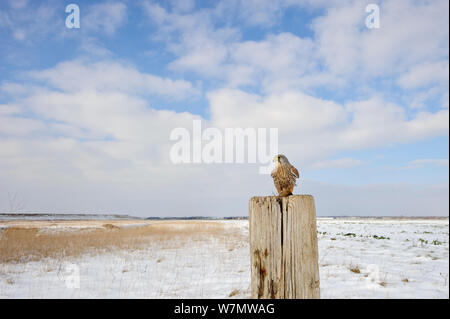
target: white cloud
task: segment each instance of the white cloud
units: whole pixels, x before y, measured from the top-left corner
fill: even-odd
[[[278,23],[282,14],[282,10],[288,5],[287,1],[281,0],[227,0],[223,1],[219,1],[213,13],[220,18],[236,19],[245,25],[262,27],[266,28]]]
[[[5,28],[8,32],[15,40],[28,43],[34,43],[48,35],[57,33],[60,28],[58,28],[59,19],[57,18],[60,7],[57,5],[46,3],[41,3],[37,4],[33,2],[29,3],[25,1],[10,1],[11,4],[14,10],[0,11],[0,27]]]
[[[21,9],[27,6],[28,2],[28,0],[8,0],[8,4],[14,9]]]
[[[357,159],[351,158],[342,158],[338,159],[334,159],[321,161],[313,163],[311,166],[312,169],[322,169],[335,168],[339,169],[355,167],[356,166],[360,166],[365,164],[365,162]]]
[[[120,2],[105,2],[91,5],[86,9],[86,13],[83,14],[81,18],[81,28],[85,28],[90,31],[102,32],[108,35],[113,35],[118,28],[122,26],[125,22],[127,18],[127,6]]]
[[[12,116],[4,116],[0,115],[0,134],[8,136],[10,135],[15,136],[24,136],[28,135],[37,131],[41,131],[45,129],[45,124],[37,120],[18,117]],[[3,110],[4,107],[5,106],[0,106]],[[4,111],[0,111],[0,114],[4,112]]]
[[[431,63],[425,63],[413,66],[411,70],[404,74],[399,77],[398,81],[401,86],[406,89],[414,89],[420,87],[426,86],[432,84],[439,84],[448,85],[449,77],[449,64],[448,60],[446,61],[442,61]]]
[[[194,73],[207,79],[222,80],[220,86],[230,88],[242,88],[250,86],[269,94],[291,90],[299,90],[311,93],[318,88],[326,88],[337,93],[343,88],[351,88],[356,96],[376,94],[379,89],[367,85],[373,80],[380,80],[390,89],[395,89],[391,79],[394,78],[401,89],[407,89],[428,84],[438,85],[440,89],[435,95],[445,97],[448,80],[444,72],[448,59],[448,0],[418,3],[411,0],[401,0],[381,3],[381,28],[369,30],[365,25],[366,14],[365,5],[371,1],[336,1],[332,2],[272,1],[270,5],[260,1],[231,1],[219,2],[217,6],[189,13],[171,12],[156,4],[145,2],[144,8],[157,29],[152,38],[166,42],[168,50],[177,57],[169,66],[171,70]],[[278,14],[291,6],[322,8],[326,14],[316,17],[311,25],[315,37],[305,39],[290,33],[267,34],[260,40],[242,41],[240,30],[235,27],[241,15],[246,16],[246,10],[237,10],[237,8],[251,8],[257,19],[261,10],[263,18],[255,25],[262,26],[280,22]],[[415,108],[424,107],[429,101],[419,96],[412,98],[409,91],[404,97]],[[228,21],[224,26],[216,21]]]
[[[404,108],[392,103],[387,103],[378,98],[373,98],[369,100],[351,103],[347,104],[347,109],[351,114],[353,119],[350,125],[341,135],[337,136],[337,140],[344,145],[354,148],[359,147],[361,148],[392,144],[398,142],[408,142],[420,140],[439,135],[446,135],[448,132],[449,111],[444,110],[433,113],[424,111],[418,113],[410,119],[408,119]]]
[[[443,108],[447,108],[448,110],[449,106],[449,92],[447,91],[448,92],[444,92],[444,93],[441,97],[440,103],[441,101],[441,107]]]
[[[0,104],[0,116],[3,115],[9,115],[20,114],[21,110],[21,108],[16,105],[8,104]]]
[[[221,77],[221,71],[219,67],[227,58],[227,51],[226,46],[204,37],[202,35],[193,33],[187,37],[186,41],[190,43],[189,46],[192,46],[187,54],[176,60],[169,65],[169,68],[176,70],[194,70],[198,73],[214,77]]]
[[[16,108],[8,108],[4,115],[0,116],[0,175],[2,179],[0,186],[2,193],[12,189],[39,188],[39,191],[24,194],[33,209],[76,211],[85,208],[84,203],[92,204],[87,210],[92,213],[97,207],[115,212],[122,206],[112,199],[113,205],[101,199],[110,196],[128,201],[137,196],[143,196],[143,188],[147,193],[144,198],[162,198],[170,190],[182,192],[180,186],[174,187],[179,179],[190,180],[195,172],[188,168],[176,175],[177,168],[169,162],[169,149],[172,143],[169,139],[171,129],[178,127],[188,127],[196,117],[190,114],[149,108],[145,100],[123,93],[101,92],[95,90],[75,92],[66,92],[41,90],[24,99],[20,98],[17,102],[21,114],[29,114],[30,118],[26,119],[17,116]],[[43,193],[48,194],[41,198],[35,197],[35,193]],[[58,198],[54,197],[64,188],[64,193]],[[141,205],[139,213],[146,214]],[[76,198],[76,202],[68,203]],[[5,110],[3,105],[0,109]]]
[[[194,9],[195,5],[195,0],[169,0],[170,3],[174,12],[180,12],[185,13],[183,12],[188,12]]]
[[[354,73],[362,63],[361,60],[360,47],[362,43],[359,32],[359,24],[363,23],[363,15],[365,11],[363,2],[358,2],[353,5],[338,7],[333,7],[327,10],[327,14],[316,19],[313,23],[313,28],[318,46],[318,52],[325,61],[329,69],[334,73]]]
[[[210,79],[218,79],[223,81],[227,87],[237,87],[245,85],[261,86],[268,92],[280,91],[293,88],[316,86],[325,83],[330,83],[334,80],[323,74],[316,74],[317,61],[313,40],[297,37],[290,33],[268,34],[262,41],[240,41],[241,35],[237,29],[230,27],[215,28],[212,20],[214,16],[211,12],[202,11],[191,14],[182,14],[170,13],[158,5],[147,3],[145,7],[153,22],[157,23],[158,31],[155,40],[165,40],[169,51],[175,54],[176,59],[168,65],[173,71],[192,72]]]
[[[109,36],[113,35],[122,26],[126,23],[127,17],[127,6],[121,2],[115,1],[107,1],[99,3],[80,6],[80,14],[81,28],[74,31],[65,27],[64,18],[67,14],[64,10],[67,4],[52,0],[43,2],[32,1],[30,2],[15,0],[10,2],[18,7],[13,10],[0,10],[0,28],[5,28],[13,39],[31,45],[35,45],[43,41],[75,39],[82,39],[83,45],[90,44],[92,49],[93,41],[86,41],[86,39],[91,39],[92,34],[96,36],[105,34]]]
[[[422,140],[430,137],[448,134],[448,127],[449,115],[448,110],[443,110],[433,113],[422,111],[409,119],[404,108],[376,97],[367,100],[352,102],[342,105],[335,102],[317,98],[298,92],[288,92],[264,96],[246,93],[240,90],[219,90],[207,94],[210,101],[211,117],[212,124],[219,127],[275,127],[279,129],[281,153],[297,154],[304,165],[331,156],[339,151],[361,149]]]
[[[441,100],[445,99],[446,94],[445,90],[448,90],[444,87],[440,86],[435,86],[428,89],[422,90],[417,90],[411,93],[405,97],[406,102],[407,106],[411,108],[416,109],[426,108],[430,104],[435,106],[439,106],[435,103],[431,104],[431,100],[441,97]],[[437,103],[443,108],[445,108],[445,103],[442,101]]]
[[[368,77],[394,75],[405,71],[414,65],[432,59],[436,60],[448,56],[448,1],[417,2],[405,0],[383,2],[380,6],[380,29],[369,29],[365,28],[364,21],[366,16],[365,5],[371,1],[353,1],[349,3],[327,9],[327,14],[315,20],[314,29],[319,46],[319,51],[332,72],[339,74],[358,75]]]
[[[20,29],[15,29],[13,33],[13,36],[15,39],[20,41],[25,40],[26,36],[26,34],[24,30]]]
[[[180,71],[192,71],[199,74],[214,78],[222,78],[224,70],[222,66],[228,58],[229,51],[228,45],[236,41],[240,38],[240,34],[237,29],[228,27],[214,28],[214,17],[211,10],[205,9],[191,13],[185,14],[177,12],[169,12],[159,5],[149,2],[144,2],[143,6],[152,23],[156,24],[157,32],[154,32],[152,39],[156,41],[163,41],[167,46],[168,51],[174,54],[177,58],[169,64],[169,69]]]
[[[300,134],[331,129],[343,122],[345,118],[344,108],[338,104],[331,101],[320,99],[298,92],[286,92],[282,94],[275,94],[263,97],[255,94],[250,94],[240,90],[219,90],[208,94],[210,102],[211,116],[212,122],[219,127],[278,127],[283,132],[287,133],[294,132]]]
[[[251,84],[255,85],[260,84],[267,92],[283,91],[297,86],[301,79],[310,74],[316,72],[317,62],[314,57],[314,42],[310,39],[303,39],[288,33],[281,33],[276,35],[270,34],[263,40],[259,41],[246,41],[233,44],[229,48],[229,54],[230,60],[227,71],[227,76],[229,83],[233,86],[244,84]],[[235,70],[241,70],[244,68],[248,69],[247,77],[243,77],[241,72],[236,74]],[[307,83],[303,82],[305,87]]]
[[[192,86],[190,82],[183,80],[174,80],[167,78],[163,78],[150,74],[140,72],[131,66],[108,60],[96,62],[88,62],[80,60],[76,60],[61,63],[50,69],[39,71],[32,71],[28,73],[28,76],[35,80],[45,83],[55,88],[70,92],[74,92],[86,90],[109,91],[131,93],[141,95],[147,95],[156,94],[169,96],[174,99],[178,99],[183,98],[197,94],[196,90]]]
[[[158,94],[165,94],[177,97],[190,96],[189,82],[164,79],[140,72],[133,67],[107,61],[94,63],[70,61],[46,70],[29,73],[23,84],[7,83],[0,88],[16,103],[0,105],[0,174],[4,182],[26,184],[42,182],[51,188],[56,184],[66,189],[71,189],[87,184],[102,185],[124,183],[138,191],[144,182],[153,193],[159,186],[164,189],[177,180],[178,176],[167,173],[174,168],[169,161],[170,131],[176,127],[188,127],[196,117],[191,114],[151,108],[143,96]],[[3,184],[4,189],[10,186]],[[120,187],[116,189],[127,190]]]
[[[86,55],[89,57],[95,57],[104,58],[102,59],[110,58],[113,56],[113,52],[108,49],[101,44],[100,43],[96,38],[89,36],[83,36],[81,40],[81,42],[78,48],[81,53],[81,54]]]
[[[432,166],[449,166],[449,159],[416,159],[418,160],[411,161],[406,164],[406,167],[409,168],[419,168],[425,166],[431,165]]]

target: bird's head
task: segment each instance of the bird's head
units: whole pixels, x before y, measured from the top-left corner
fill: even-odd
[[[282,155],[283,154],[279,154],[275,156],[273,160],[275,163],[283,165],[288,164],[289,162],[286,156]]]

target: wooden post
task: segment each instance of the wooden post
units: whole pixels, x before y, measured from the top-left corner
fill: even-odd
[[[293,195],[279,199],[275,196],[259,197],[251,197],[249,204],[249,220],[251,267],[251,284],[252,298],[269,298],[276,299],[283,298],[287,299],[320,298],[317,235],[314,198],[310,195]]]

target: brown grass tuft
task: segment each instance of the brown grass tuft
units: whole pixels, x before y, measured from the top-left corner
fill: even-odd
[[[241,292],[237,289],[234,289],[229,295],[228,297],[232,297],[240,293]]]
[[[350,271],[353,271],[351,272],[355,273],[359,274],[360,272],[360,270],[358,266],[354,266],[350,265],[350,269],[349,267]]]

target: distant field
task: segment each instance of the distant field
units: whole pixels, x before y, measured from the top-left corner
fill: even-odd
[[[112,220],[64,221],[0,221],[0,298],[250,298],[250,265],[247,220],[216,220],[160,221],[116,219]],[[400,220],[378,219],[325,219],[318,219],[320,282],[322,298],[448,298],[449,219],[431,220],[410,219]],[[79,285],[74,287],[72,280],[75,274]]]
[[[46,258],[55,258],[76,257],[85,253],[118,249],[126,250],[145,249],[150,243],[171,241],[181,239],[197,240],[203,237],[211,237],[218,238],[235,234],[237,230],[229,229],[226,233],[224,223],[212,221],[167,221],[121,220],[102,220],[98,221],[90,220],[86,221],[58,221],[54,222],[42,221],[8,221],[0,223],[0,263],[37,261]]]

